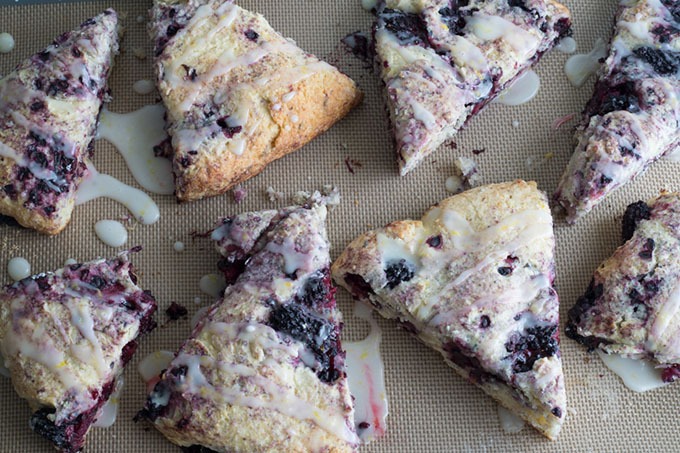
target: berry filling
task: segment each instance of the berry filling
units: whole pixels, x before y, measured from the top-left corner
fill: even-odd
[[[386,8],[378,15],[385,28],[394,34],[401,44],[406,46],[411,45],[429,46],[426,27],[420,16],[416,14],[407,13],[397,10]]]
[[[632,238],[637,227],[640,221],[650,219],[651,215],[651,209],[644,201],[639,201],[629,205],[624,214],[622,222],[622,242],[626,242]]]
[[[415,276],[415,270],[412,264],[401,258],[400,260],[389,264],[385,270],[385,274],[388,282],[386,286],[390,289],[393,289],[403,282],[408,282]]]
[[[511,354],[510,356],[513,363],[512,368],[514,373],[521,373],[531,371],[536,361],[546,357],[550,357],[556,354],[558,347],[558,326],[556,325],[529,327],[523,335],[518,332],[513,333],[505,346],[506,351]]]
[[[680,53],[668,51],[652,47],[639,47],[633,51],[634,55],[652,67],[659,75],[669,75],[676,74],[678,71],[680,63]]]
[[[357,274],[345,274],[344,279],[351,289],[352,296],[360,300],[365,300],[369,299],[369,295],[375,294],[370,284],[363,279],[363,277]]]
[[[325,383],[334,383],[342,374],[336,356],[340,355],[339,329],[334,324],[303,306],[293,303],[283,305],[276,305],[270,313],[267,324],[275,330],[305,344],[308,350],[312,352],[316,360],[314,368],[319,378]]]
[[[173,301],[170,306],[166,309],[166,313],[168,317],[172,320],[177,320],[188,315],[188,311],[187,308]]]

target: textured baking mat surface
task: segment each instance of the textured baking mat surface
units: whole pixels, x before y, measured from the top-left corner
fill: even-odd
[[[148,227],[130,221],[128,246],[143,245],[144,250],[132,258],[140,272],[142,286],[152,291],[159,302],[159,328],[142,339],[139,351],[126,370],[118,421],[109,429],[94,428],[89,435],[86,452],[168,452],[179,451],[147,425],[131,421],[146,397],[136,363],[147,354],[158,349],[175,350],[190,332],[190,320],[168,321],[164,309],[173,301],[186,305],[191,315],[209,303],[209,297],[200,293],[198,282],[203,275],[216,271],[217,256],[208,239],[192,239],[190,232],[208,230],[220,216],[286,205],[272,202],[263,194],[268,185],[289,195],[331,184],[339,186],[344,200],[329,216],[328,228],[334,258],[353,237],[370,228],[403,218],[419,218],[429,206],[448,196],[445,186],[455,155],[471,157],[479,164],[484,184],[520,178],[537,181],[541,189],[552,193],[573,149],[571,123],[555,131],[551,126],[556,119],[581,110],[591,93],[592,80],[579,90],[569,84],[562,69],[567,55],[554,51],[545,56],[536,69],[543,83],[536,99],[520,107],[491,105],[456,138],[457,149],[445,146],[408,177],[399,178],[393,155],[378,77],[341,48],[340,39],[349,32],[369,29],[373,17],[355,0],[242,0],[241,6],[263,13],[276,28],[304,48],[340,67],[357,81],[366,94],[365,102],[335,127],[303,149],[269,166],[263,173],[244,184],[250,195],[238,206],[230,195],[179,206],[172,196],[152,196],[161,208],[161,221]],[[379,319],[383,332],[382,351],[390,409],[387,436],[361,449],[379,452],[464,451],[541,452],[564,451],[676,451],[680,438],[680,423],[677,415],[680,383],[643,394],[632,393],[600,361],[562,334],[562,353],[570,408],[560,439],[552,443],[527,426],[519,434],[504,434],[499,425],[496,403],[445,365],[440,357],[389,322]],[[156,94],[140,96],[131,89],[134,81],[152,78],[151,61],[134,58],[132,49],[142,47],[150,57],[151,46],[144,25],[136,20],[147,13],[150,1],[112,1],[0,7],[0,30],[12,33],[17,46],[10,54],[0,54],[0,74],[6,74],[24,58],[48,45],[53,38],[111,5],[124,17],[125,34],[110,83],[114,99],[109,108],[115,112],[129,112],[156,101]],[[562,302],[561,319],[587,285],[593,271],[618,246],[621,216],[627,203],[652,197],[662,189],[680,190],[680,165],[661,161],[633,183],[618,191],[583,221],[572,228],[557,218],[557,288]],[[100,199],[76,208],[71,225],[60,235],[52,238],[8,226],[0,226],[0,282],[10,283],[5,270],[10,257],[26,256],[35,272],[59,269],[68,257],[85,261],[98,256],[111,256],[118,252],[97,240],[92,227],[97,220],[125,218],[126,209],[112,201]],[[0,379],[0,452],[50,452],[52,448],[28,428],[29,408],[15,394],[8,379]],[[573,13],[579,52],[589,52],[597,38],[609,39],[616,0],[580,1],[565,1]],[[122,159],[108,143],[99,140],[94,161],[98,169],[137,187]],[[352,318],[350,297],[338,290],[339,303],[345,314],[347,339],[359,339],[365,332],[366,324]],[[179,254],[172,249],[176,240],[186,243],[186,250]],[[352,174],[344,160],[354,161]]]

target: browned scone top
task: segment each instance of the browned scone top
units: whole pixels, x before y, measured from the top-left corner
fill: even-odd
[[[167,109],[167,128],[172,141],[176,194],[179,200],[186,201],[217,195],[261,172],[267,164],[303,146],[343,117],[362,100],[363,95],[352,80],[332,66],[305,52],[275,31],[262,16],[242,9],[231,1],[217,0],[186,1],[170,0],[156,0],[151,12],[150,32],[154,40],[159,91]]]
[[[63,230],[70,220],[75,203],[76,189],[87,172],[86,162],[96,130],[98,115],[107,92],[107,82],[114,56],[118,49],[117,14],[112,10],[107,10],[101,14],[86,21],[78,29],[58,36],[50,46],[19,64],[15,70],[0,80],[0,214],[14,217],[21,225],[49,234],[56,234]]]

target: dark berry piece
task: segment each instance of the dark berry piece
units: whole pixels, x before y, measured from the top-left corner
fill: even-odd
[[[253,30],[251,29],[249,29],[245,31],[245,34],[246,38],[252,41],[257,41],[258,37],[259,39],[259,34]]]
[[[680,378],[680,364],[674,364],[670,366],[663,369],[662,374],[662,378],[663,382],[669,383],[674,381]]]
[[[154,156],[159,157],[164,157],[168,158],[172,156],[173,151],[171,141],[169,137],[153,147]]]
[[[598,184],[600,188],[604,188],[605,187],[613,181],[613,179],[605,175],[601,175],[600,180],[599,178]]]
[[[175,302],[171,302],[170,306],[166,310],[166,315],[172,320],[177,320],[188,315],[188,311],[187,308]]]
[[[480,384],[486,382],[498,380],[496,376],[483,369],[478,359],[470,355],[471,353],[465,347],[454,342],[451,341],[443,345],[443,349],[447,354],[449,360],[458,366],[469,372],[469,377],[471,381]]]
[[[91,285],[97,289],[100,290],[104,288],[108,285],[107,281],[99,276],[95,275],[91,277],[91,278],[87,283]]]
[[[279,332],[289,336],[303,343],[314,355],[318,363],[315,367],[315,371],[321,380],[328,383],[332,383],[340,377],[341,373],[335,366],[335,357],[339,351],[338,329],[330,322],[314,314],[303,306],[293,303],[285,305],[277,305],[272,309],[268,321],[268,325]]]
[[[427,30],[420,16],[413,14],[387,8],[380,14],[380,18],[384,24],[385,28],[394,34],[397,39],[404,45],[419,45],[424,46],[428,44],[427,35]]]
[[[54,444],[57,448],[64,449],[71,447],[70,440],[67,435],[66,430],[68,426],[56,426],[53,421],[50,420],[49,416],[54,414],[57,411],[53,408],[42,408],[31,415],[29,423],[31,428],[37,433],[44,437]]]
[[[649,219],[651,216],[651,209],[644,201],[638,201],[628,206],[624,214],[622,222],[622,241],[625,242],[632,238],[637,226],[640,221]]]
[[[438,11],[443,21],[449,29],[449,32],[456,35],[463,35],[462,31],[466,24],[465,14],[461,14],[460,7],[465,6],[470,2],[467,1],[454,1],[450,7],[443,7]]]
[[[551,411],[552,414],[557,417],[560,418],[562,417],[562,410],[558,407],[554,407]]]
[[[509,352],[512,360],[512,368],[515,373],[522,373],[532,370],[535,362],[542,358],[550,357],[556,354],[558,349],[557,334],[557,325],[529,327],[524,334],[517,332],[513,333],[505,345],[506,351]]]
[[[217,452],[206,447],[199,445],[193,445],[189,447],[181,447],[182,452],[185,453],[217,453]]]
[[[73,46],[72,49],[72,55],[77,58],[79,58],[82,56],[82,52],[80,50],[77,46]]]
[[[385,270],[386,277],[388,282],[386,286],[390,289],[393,289],[403,282],[408,282],[414,277],[415,273],[413,266],[404,259],[400,259],[399,261],[394,262],[388,266]]]
[[[30,110],[34,112],[37,112],[44,109],[45,107],[45,105],[43,101],[37,100],[30,105]]]
[[[53,205],[48,205],[43,208],[43,212],[48,216],[50,216],[56,211],[56,207],[52,206]]]
[[[498,273],[503,276],[507,276],[511,275],[513,271],[512,267],[499,267],[498,269]]]
[[[344,279],[350,287],[350,291],[355,298],[363,300],[368,299],[370,294],[375,294],[372,288],[368,282],[361,276],[357,274],[345,274]]]
[[[183,168],[187,168],[188,167],[192,164],[192,160],[188,157],[187,156],[183,156],[179,158],[179,163]]]
[[[652,47],[639,47],[633,51],[634,55],[652,66],[657,73],[661,75],[669,75],[677,73],[680,63],[680,57],[678,53],[663,50]]]
[[[180,378],[182,378],[186,376],[188,372],[188,367],[184,365],[177,367],[170,370],[170,374],[175,377]]]
[[[358,429],[363,430],[370,428],[371,424],[367,422],[363,421],[365,422],[360,422],[357,426]]]
[[[482,315],[480,319],[480,328],[486,329],[487,328],[491,325],[491,321],[489,317],[486,315]]]
[[[642,251],[637,255],[641,258],[645,260],[651,260],[653,255],[653,253],[655,246],[655,242],[653,239],[649,238],[647,240],[643,246]]]
[[[29,169],[25,167],[20,167],[17,172],[17,179],[20,181],[24,181],[28,179],[31,175],[31,173]]]
[[[56,80],[51,82],[46,91],[47,95],[53,96],[67,91],[69,87],[69,84],[67,80],[59,79],[61,80]]]
[[[310,276],[298,295],[298,299],[307,306],[317,310],[326,305],[330,294],[330,281],[328,276],[323,272],[319,271]]]
[[[164,414],[167,410],[171,395],[171,390],[168,383],[164,380],[160,380],[155,386],[151,394],[147,398],[146,406],[139,412],[135,418],[137,420],[141,418],[153,421]]]
[[[170,38],[174,37],[180,29],[180,26],[175,22],[173,22],[167,27],[166,32],[167,37]]]
[[[3,191],[4,191],[6,195],[12,199],[15,199],[17,195],[17,191],[14,185],[12,184],[8,184],[3,187]]]
[[[224,117],[217,120],[217,125],[222,129],[224,134],[227,138],[231,138],[242,130],[242,126],[236,126],[232,127],[228,125],[227,121],[228,117]]]
[[[433,236],[427,239],[426,243],[431,247],[437,249],[441,248],[442,242],[442,236],[440,235],[436,235],[438,236]]]
[[[185,64],[182,65],[186,73],[186,77],[190,80],[195,81],[198,75],[196,69]]]

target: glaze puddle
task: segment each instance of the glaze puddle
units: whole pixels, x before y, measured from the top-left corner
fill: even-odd
[[[525,421],[504,407],[498,404],[498,415],[501,427],[504,432],[510,434],[514,434],[518,433],[522,430],[525,425]]]
[[[103,197],[110,198],[124,205],[135,217],[140,223],[148,225],[157,222],[160,217],[159,209],[155,202],[144,192],[123,183],[110,175],[99,173],[91,162],[87,163],[89,172],[88,176],[84,179],[78,189],[76,196],[76,205],[81,205],[98,198]]]
[[[104,405],[99,416],[92,425],[93,427],[108,428],[114,424],[117,418],[121,392],[124,384],[123,376],[120,376],[116,382],[116,386],[108,401]]]
[[[224,276],[220,274],[207,274],[202,277],[199,284],[200,288],[202,292],[211,296],[215,298],[219,298],[222,294],[227,285]]]
[[[384,374],[384,366],[380,354],[381,331],[377,323],[373,318],[371,308],[365,304],[359,302],[355,305],[354,316],[370,323],[370,333],[364,340],[356,342],[345,342],[347,375],[350,391],[355,399],[355,425],[358,436],[365,444],[384,435],[386,431],[386,418],[388,414],[388,404],[385,387]]]
[[[566,37],[561,40],[557,46],[555,46],[555,50],[559,51],[559,52],[567,54],[574,54],[577,48],[577,44],[575,40],[571,37]]]
[[[18,281],[28,277],[31,275],[31,265],[25,258],[21,257],[15,257],[9,260],[7,269],[10,277],[13,281]]]
[[[529,70],[518,78],[492,102],[506,105],[515,106],[524,104],[532,100],[538,93],[540,86],[540,79],[536,72]]]
[[[161,104],[147,105],[136,111],[125,114],[112,113],[104,108],[101,113],[98,137],[112,143],[125,160],[134,178],[142,187],[150,192],[163,195],[169,195],[174,193],[174,182],[171,161],[166,158],[154,156],[154,150],[155,146],[167,139],[164,116],[166,111]]]
[[[113,220],[101,220],[96,223],[94,227],[96,235],[102,242],[111,247],[119,247],[125,244],[128,238],[128,232],[124,225],[117,221]]]
[[[155,385],[158,381],[163,370],[167,369],[171,361],[174,359],[175,355],[173,352],[164,350],[158,350],[148,355],[141,360],[138,365],[138,371],[143,380],[147,385],[147,390],[152,390]]]
[[[652,362],[644,359],[634,359],[623,357],[617,354],[607,354],[597,349],[598,354],[607,368],[620,377],[626,387],[635,392],[644,392],[668,385],[661,379],[662,370],[656,368]]]
[[[600,66],[600,59],[607,57],[607,46],[602,39],[598,39],[595,44],[593,50],[587,54],[576,54],[570,57],[565,64],[565,72],[570,83],[576,87],[581,87],[592,75],[596,73]]]

